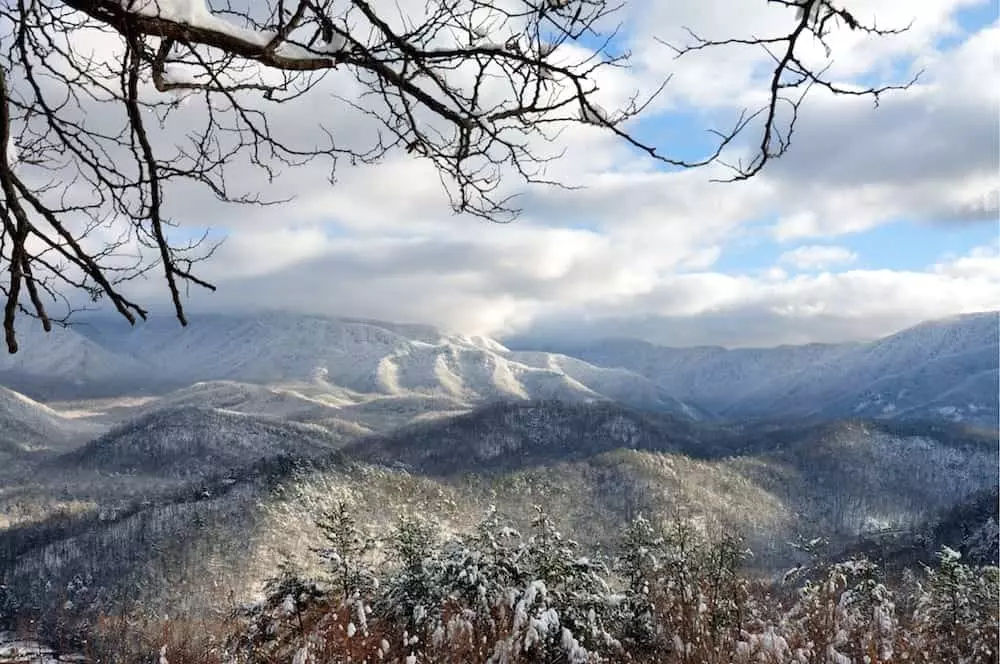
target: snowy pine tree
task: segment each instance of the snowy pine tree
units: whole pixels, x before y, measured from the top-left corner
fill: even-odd
[[[925,657],[924,662],[953,662],[957,664],[991,664],[997,662],[1000,618],[997,611],[1000,604],[1000,570],[995,567],[976,568],[961,563],[959,553],[945,546],[938,554],[939,563],[936,569],[927,569],[928,579],[918,600],[915,615],[917,630],[916,643]]]
[[[335,591],[342,601],[347,602],[354,598],[368,595],[377,585],[377,578],[371,567],[369,559],[374,549],[374,540],[360,530],[349,505],[344,501],[338,501],[333,508],[324,512],[316,522],[325,540],[325,545],[313,550],[319,554],[330,577]]]

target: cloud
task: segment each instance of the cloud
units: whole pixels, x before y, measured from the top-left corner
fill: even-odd
[[[506,226],[497,228],[500,237],[485,235],[443,240],[328,241],[328,249],[321,256],[288,264],[265,274],[221,279],[218,295],[195,294],[191,302],[196,321],[198,312],[222,310],[279,309],[432,324],[463,332],[499,335],[519,333],[564,339],[573,337],[634,336],[672,345],[716,344],[746,346],[872,338],[930,318],[1000,308],[1000,257],[995,247],[980,247],[960,256],[947,257],[922,270],[865,269],[792,275],[776,268],[748,274],[658,271],[647,255],[631,258],[607,238],[589,231]],[[221,270],[237,257],[221,255]]]
[[[877,251],[864,256],[871,269],[846,269],[857,257],[841,245],[801,238],[835,238],[893,221],[963,224],[997,218],[997,91],[982,83],[996,78],[998,27],[989,26],[944,49],[939,40],[961,36],[954,13],[969,0],[868,0],[851,7],[860,16],[875,12],[884,26],[915,20],[913,31],[884,41],[839,33],[833,75],[847,81],[926,66],[926,76],[910,92],[885,95],[875,110],[870,99],[834,97],[815,90],[804,107],[791,151],[751,181],[720,185],[709,180],[726,174],[720,166],[692,172],[662,169],[597,127],[569,127],[548,148],[566,155],[549,165],[546,175],[583,189],[510,186],[525,213],[512,225],[496,225],[452,214],[435,170],[426,162],[399,153],[374,166],[338,165],[335,184],[329,184],[329,162],[285,170],[272,183],[244,164],[233,164],[229,180],[242,189],[295,200],[281,207],[219,206],[206,191],[168,190],[171,213],[187,232],[211,225],[230,236],[202,274],[220,287],[216,294],[192,292],[191,312],[222,310],[286,309],[434,324],[464,332],[502,334],[523,331],[564,336],[630,335],[670,344],[760,345],[870,338],[928,318],[1000,307],[1000,259],[992,246],[905,270],[879,270]],[[787,27],[795,12],[762,0],[640,0],[626,5],[627,45],[634,51],[637,70],[615,70],[601,82],[600,103],[612,107],[635,90],[649,90],[672,71],[674,78],[637,132],[663,138],[666,149],[689,151],[704,127],[726,125],[745,104],[758,104],[768,56],[759,50],[724,49],[674,61],[653,35],[676,42],[686,25],[711,38],[771,33]],[[349,78],[336,71],[322,90],[295,103],[269,107],[269,123],[289,141],[309,142],[319,116],[339,140],[361,141],[374,135],[372,121],[331,100],[325,92],[356,93]],[[765,251],[768,263],[724,270],[728,252],[749,238],[759,242],[796,240],[773,266],[769,259],[781,250]],[[180,134],[198,114],[195,106],[182,108],[161,140]],[[131,285],[130,291],[163,303],[164,287],[156,279]]]
[[[768,346],[814,342],[834,342],[878,338],[925,320],[957,314],[1000,309],[1000,256],[993,247],[981,247],[963,256],[939,263],[921,271],[863,270],[795,276],[769,270],[756,276],[703,273],[678,276],[661,282],[655,289],[619,307],[596,313],[583,308],[541,318],[523,332],[524,336],[564,339],[587,339],[622,336],[635,337],[667,345]]]
[[[778,258],[778,263],[790,265],[800,270],[822,269],[836,265],[855,262],[858,255],[844,247],[832,245],[805,245],[784,253]]]

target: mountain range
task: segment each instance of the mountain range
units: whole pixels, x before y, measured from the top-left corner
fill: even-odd
[[[739,420],[749,418],[833,420],[848,417],[923,419],[943,419],[997,428],[1000,395],[1000,318],[996,311],[927,322],[875,341],[864,343],[816,344],[758,349],[727,349],[720,347],[671,348],[632,339],[611,339],[583,344],[544,343],[544,350],[565,353],[596,365],[623,368],[644,376],[676,398],[692,403],[722,419]],[[518,348],[516,338],[507,343]]]
[[[996,428],[1000,398],[1000,320],[996,311],[925,323],[873,342],[731,350],[719,347],[668,348],[633,339],[611,339],[580,345],[550,341],[530,350],[514,338],[506,346],[493,339],[444,333],[429,327],[289,314],[203,316],[184,329],[171,319],[146,323],[133,328],[115,319],[93,318],[46,338],[40,333],[26,330],[24,349],[16,355],[0,357],[0,383],[36,399],[79,399],[141,394],[159,395],[202,382],[242,383],[244,392],[262,385],[281,388],[283,396],[271,395],[274,410],[290,398],[313,399],[318,410],[380,398],[379,410],[414,408],[418,411],[452,412],[499,400],[553,399],[571,402],[611,401],[650,411],[667,412],[699,420],[793,419],[830,420],[852,417],[891,419],[940,419]]]
[[[90,319],[49,336],[23,331],[23,351],[0,359],[0,462],[0,621],[63,614],[69,587],[80,610],[108,616],[127,600],[159,614],[188,614],[251,599],[280,564],[315,565],[314,548],[322,544],[315,521],[340,501],[348,503],[361,524],[385,532],[404,514],[416,514],[454,532],[470,529],[495,507],[516,527],[528,527],[540,506],[586,550],[606,551],[622,524],[640,514],[656,520],[689,519],[711,532],[741,533],[753,548],[756,573],[770,575],[798,560],[789,540],[825,536],[838,551],[857,549],[870,534],[899,533],[901,557],[927,561],[941,543],[969,554],[996,529],[997,443],[997,313],[934,321],[873,342],[764,349],[672,348],[619,339],[565,347],[551,341],[544,349],[414,326],[298,315],[217,315],[196,318],[188,329],[166,320],[130,328],[118,320]]]

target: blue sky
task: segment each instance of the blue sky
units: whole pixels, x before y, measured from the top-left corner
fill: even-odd
[[[965,255],[974,249],[996,242],[998,232],[996,224],[987,221],[959,226],[909,221],[902,219],[880,225],[868,231],[841,236],[829,242],[819,244],[844,247],[859,257],[849,267],[858,268],[898,270],[921,270],[951,256]],[[788,244],[772,241],[764,234],[765,224],[748,228],[748,236],[742,241],[736,240],[721,256],[715,267],[722,272],[740,273],[749,272],[776,264],[782,254],[790,248]]]
[[[995,210],[989,210],[979,217],[962,223],[922,219],[915,220],[902,216],[890,218],[868,230],[819,239],[818,245],[843,247],[857,256],[849,268],[901,270],[922,270],[950,257],[965,255],[977,248],[996,244],[999,230]],[[795,245],[789,241],[775,241],[767,231],[773,219],[747,221],[721,252],[714,268],[722,272],[736,274],[753,272],[777,264],[781,255]],[[705,130],[707,120],[704,112],[695,109],[660,115],[639,123],[639,133],[671,146],[681,155],[694,159],[712,149],[713,139]],[[958,47],[970,36],[988,27],[997,20],[1000,3],[991,0],[958,8],[951,17],[959,26],[959,31],[941,36],[934,41],[935,47],[943,51]],[[913,66],[914,57],[896,58],[898,80],[905,80]],[[997,144],[997,131],[982,138],[985,143]],[[864,81],[879,85],[878,77],[860,77]],[[725,196],[724,185],[720,185],[718,195]]]

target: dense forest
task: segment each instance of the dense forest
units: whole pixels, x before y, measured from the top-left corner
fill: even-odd
[[[541,507],[526,532],[509,527],[494,511],[466,535],[442,532],[420,517],[400,517],[390,531],[374,533],[359,523],[348,503],[337,503],[318,522],[323,544],[312,549],[321,571],[309,575],[291,563],[282,565],[256,603],[219,607],[201,617],[157,615],[138,606],[82,624],[67,620],[58,627],[65,646],[101,662],[221,663],[358,663],[362,662],[523,664],[659,662],[665,664],[890,664],[895,662],[977,664],[997,662],[999,575],[993,543],[966,556],[942,546],[933,564],[902,568],[881,566],[863,555],[828,563],[823,539],[795,542],[802,563],[771,579],[746,573],[746,563],[754,554],[738,536],[710,533],[685,519],[654,523],[640,516],[620,529],[617,550],[606,556],[585,556],[578,543],[562,534]],[[32,621],[21,621],[20,629],[30,631]]]

